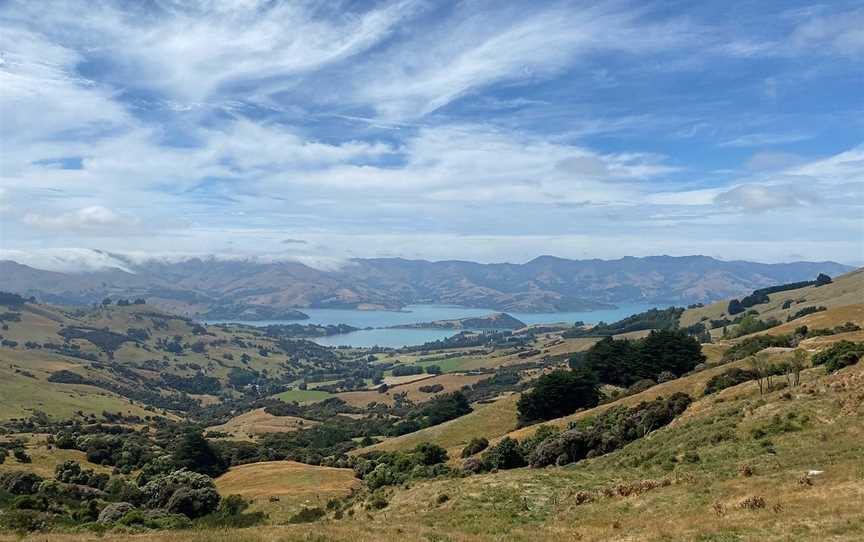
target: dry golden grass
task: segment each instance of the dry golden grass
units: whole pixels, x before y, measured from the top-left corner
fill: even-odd
[[[224,424],[208,427],[206,430],[231,434],[233,438],[244,439],[251,439],[259,435],[267,433],[278,433],[291,432],[317,425],[316,421],[290,416],[276,416],[269,414],[262,408],[244,413],[233,418]]]
[[[814,313],[785,323],[758,334],[780,335],[792,333],[797,327],[806,325],[810,329],[829,329],[851,322],[864,328],[864,302],[859,304],[833,307],[825,311]]]
[[[17,434],[16,438],[23,438],[27,441],[25,448],[33,463],[19,463],[10,455],[4,463],[0,464],[0,472],[7,471],[28,471],[33,472],[45,478],[50,478],[54,477],[56,466],[68,460],[73,460],[85,467],[101,472],[110,473],[112,468],[90,463],[86,460],[86,453],[76,450],[58,449],[54,447],[49,449],[45,440],[47,435],[25,435]]]
[[[445,393],[458,390],[465,386],[470,385],[490,376],[486,375],[455,373],[447,373],[390,387],[387,392],[381,393],[376,390],[338,393],[336,396],[354,406],[364,407],[373,401],[390,405],[394,404],[393,395],[407,392],[408,399],[417,403],[427,401],[436,395],[419,391],[420,387],[438,384],[442,385],[444,389],[440,393]]]
[[[830,308],[860,304],[864,295],[864,269],[860,269],[835,278],[831,284],[818,287],[810,287],[771,294],[769,303],[758,305],[752,308],[758,310],[762,319],[774,318],[783,322],[791,315],[805,307],[812,306],[823,306]],[[680,320],[680,326],[686,327],[699,322],[704,318],[717,319],[729,316],[725,313],[728,306],[728,299],[701,308],[689,309],[684,312]],[[792,300],[792,306],[783,310],[782,305],[788,300]]]
[[[222,495],[238,494],[251,501],[253,511],[262,511],[270,515],[272,521],[284,521],[303,506],[325,506],[329,499],[346,496],[361,486],[361,482],[355,477],[353,470],[308,465],[291,461],[272,461],[238,466],[232,468],[216,480],[217,488]],[[271,498],[278,498],[278,501],[271,502]]]
[[[473,437],[484,436],[491,439],[505,434],[516,426],[516,403],[519,396],[515,394],[500,398],[493,403],[473,405],[474,411],[465,416],[409,434],[389,439],[370,447],[364,448],[354,453],[363,453],[375,450],[388,451],[407,450],[412,449],[422,442],[433,442],[447,449],[451,457],[458,457],[462,447]]]
[[[23,538],[0,534],[0,541],[60,542],[108,540],[130,542],[365,542],[426,541],[495,542],[628,541],[858,541],[864,537],[864,463],[864,406],[860,390],[864,384],[864,365],[857,365],[826,377],[820,368],[808,370],[799,389],[774,391],[760,398],[752,387],[697,401],[698,408],[686,418],[612,453],[565,467],[524,468],[490,474],[418,482],[407,488],[390,488],[387,507],[377,512],[354,506],[354,514],[305,525],[274,525],[241,530],[217,530],[95,535],[81,534],[36,534]],[[798,429],[770,435],[770,441],[751,436],[751,430],[776,418],[798,422]],[[663,461],[662,455],[681,458],[685,451],[697,452],[696,461]],[[262,496],[276,484],[264,482]],[[748,498],[756,507],[741,506]]]

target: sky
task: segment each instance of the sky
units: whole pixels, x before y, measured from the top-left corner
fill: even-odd
[[[0,1],[0,256],[25,263],[98,265],[104,251],[170,259],[198,255],[296,259],[322,268],[356,256],[523,262],[542,254],[576,258],[696,254],[767,262],[828,260],[864,264],[864,1],[621,1],[601,2],[205,0]]]

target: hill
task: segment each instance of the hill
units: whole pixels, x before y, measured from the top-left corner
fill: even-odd
[[[222,495],[239,495],[252,502],[252,510],[266,512],[275,521],[286,520],[305,506],[325,506],[328,500],[346,496],[360,487],[361,483],[350,469],[344,469],[316,466],[290,461],[273,461],[237,466],[216,480],[216,487]]]
[[[774,318],[783,322],[803,308],[823,306],[827,308],[839,307],[862,303],[862,292],[864,292],[864,269],[859,269],[833,278],[832,283],[821,286],[811,286],[769,294],[769,301],[755,305],[751,308],[757,311],[761,319]],[[680,327],[687,327],[702,322],[733,318],[728,312],[729,298],[705,306],[688,309],[680,316]]]
[[[838,275],[852,269],[834,262],[771,264],[736,261],[726,262],[703,256],[628,258],[613,260],[571,260],[544,255],[524,264],[483,264],[461,261],[430,261],[395,259],[353,259],[338,269],[320,270],[293,261],[267,262],[191,258],[180,262],[136,261],[113,253],[109,259],[116,267],[62,273],[35,269],[10,261],[0,262],[0,275],[4,276],[4,288],[51,303],[76,304],[99,302],[105,297],[144,297],[154,304],[186,314],[245,314],[266,314],[285,309],[311,307],[346,308],[398,308],[415,303],[451,304],[505,311],[541,312],[600,309],[619,303],[678,303],[709,302],[743,294],[757,288],[779,283],[811,279],[819,273]]]
[[[506,313],[497,313],[486,316],[480,317],[471,317],[449,320],[442,320],[412,324],[392,326],[395,329],[456,329],[479,330],[516,330],[526,327],[525,323]]]

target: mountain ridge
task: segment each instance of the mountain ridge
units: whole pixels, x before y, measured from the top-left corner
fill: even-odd
[[[679,304],[704,303],[748,293],[754,289],[791,281],[813,279],[818,273],[841,274],[854,268],[833,262],[799,262],[768,264],[743,261],[725,261],[702,255],[676,256],[625,257],[614,260],[573,260],[544,254],[524,263],[480,263],[461,260],[428,261],[399,258],[354,258],[338,269],[322,270],[297,261],[230,260],[196,257],[178,261],[138,260],[111,255],[126,266],[74,273],[42,270],[9,260],[0,261],[0,272],[6,289],[54,303],[87,305],[108,297],[145,297],[166,308],[191,315],[204,314],[218,306],[231,305],[260,312],[276,309],[332,308],[368,308],[397,309],[417,303],[451,304],[511,312],[551,312],[605,309],[621,303],[658,303]]]

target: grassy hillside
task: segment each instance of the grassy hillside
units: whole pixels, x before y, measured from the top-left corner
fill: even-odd
[[[305,505],[323,507],[332,498],[344,497],[360,487],[361,483],[354,475],[353,470],[314,466],[290,461],[272,461],[245,465],[234,467],[215,481],[221,495],[240,495],[252,503],[251,510],[267,512],[273,522],[283,522]]]
[[[277,526],[238,531],[195,531],[133,535],[112,534],[112,539],[160,542],[244,540],[250,542],[321,540],[347,541],[446,540],[477,541],[506,539],[519,541],[602,540],[823,540],[850,541],[864,538],[864,519],[861,515],[864,442],[864,410],[860,390],[864,383],[864,366],[858,364],[827,377],[820,368],[804,371],[800,388],[779,390],[760,397],[753,384],[745,384],[697,401],[680,420],[613,453],[564,467],[524,468],[490,474],[422,482],[388,491],[384,510],[357,509],[352,516],[301,526]],[[237,468],[218,481],[224,491],[245,490],[263,497],[282,490],[281,484],[291,480],[288,494],[301,493],[293,479],[307,476],[322,488],[332,487],[317,468],[304,474],[276,470],[259,477],[260,464]],[[78,534],[48,536],[52,542],[100,539]],[[46,541],[45,534],[22,539]],[[0,540],[20,540],[9,535]]]
[[[783,322],[791,315],[807,306],[823,306],[830,308],[852,305],[861,303],[864,290],[864,268],[834,278],[831,284],[817,287],[813,286],[770,294],[768,303],[756,305],[752,308],[758,311],[761,319],[775,318]],[[704,307],[685,310],[680,319],[680,326],[686,327],[700,322],[704,320],[718,320],[724,318],[730,318],[727,312],[728,300],[724,300]],[[788,301],[792,304],[784,310],[783,305]]]
[[[373,446],[359,450],[355,453],[362,453],[378,450],[385,451],[408,450],[412,449],[422,442],[433,442],[445,448],[452,455],[458,455],[462,448],[472,437],[483,436],[491,439],[501,436],[514,429],[516,425],[516,403],[519,395],[510,395],[487,404],[475,405],[473,412],[459,418],[428,428],[416,432],[386,440]]]
[[[237,439],[251,439],[257,436],[268,433],[279,433],[290,432],[316,425],[319,422],[292,416],[276,416],[266,413],[262,407],[239,415],[224,424],[207,427],[208,432],[226,433]]]

